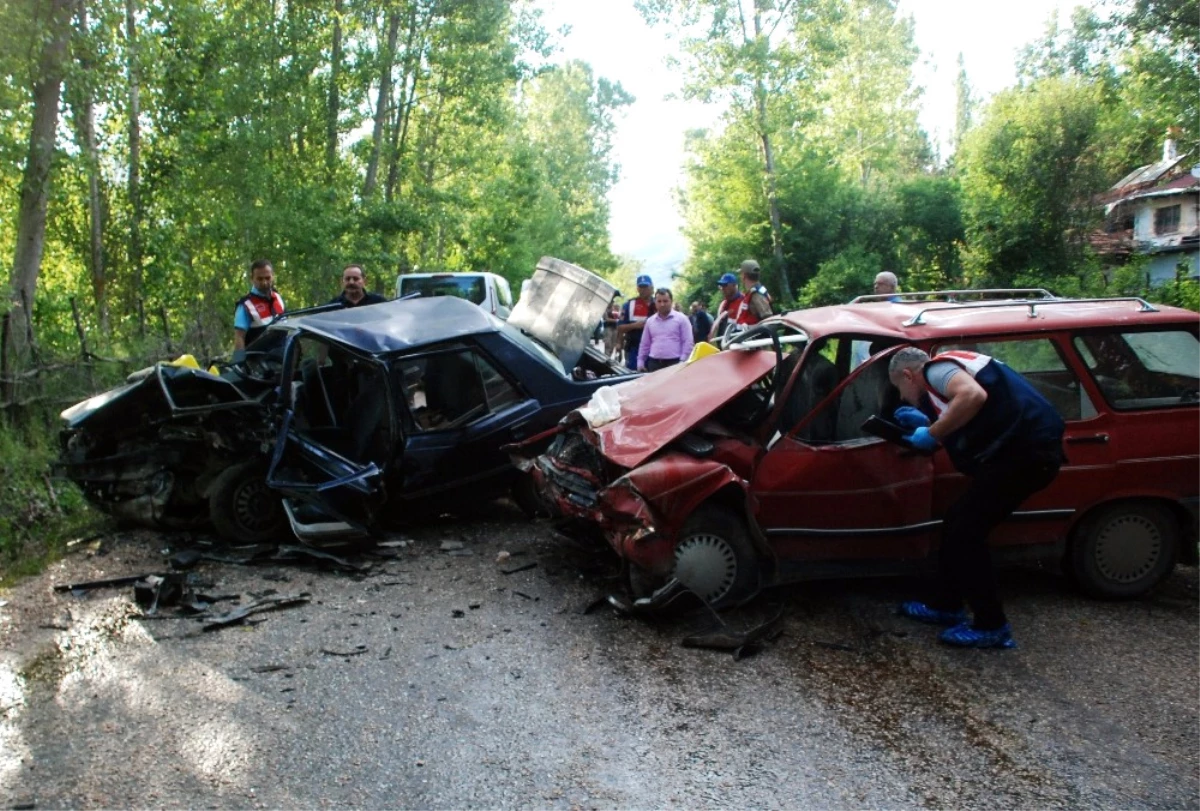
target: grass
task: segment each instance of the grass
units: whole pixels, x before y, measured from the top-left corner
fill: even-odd
[[[66,552],[68,540],[107,524],[108,519],[89,508],[77,488],[69,482],[50,478],[50,464],[57,455],[57,423],[40,414],[20,426],[0,421],[0,470],[5,471],[0,481],[0,587],[8,586],[25,577],[38,573]]]

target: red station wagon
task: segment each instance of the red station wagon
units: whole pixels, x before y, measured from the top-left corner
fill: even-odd
[[[887,375],[887,362],[898,346],[912,344],[931,353],[963,348],[996,357],[1026,377],[1058,409],[1066,423],[1066,463],[1053,485],[1031,497],[991,538],[995,558],[1053,558],[1087,591],[1100,597],[1134,597],[1164,580],[1179,559],[1195,563],[1200,478],[1200,315],[1133,299],[1059,299],[1041,290],[904,293],[899,302],[864,296],[847,305],[797,311],[772,318],[734,339],[726,350],[619,385],[620,418],[590,427],[585,408],[566,418],[545,454],[517,461],[534,475],[549,506],[577,527],[599,529],[624,562],[632,594],[650,607],[673,578],[718,608],[738,604],[766,586],[803,579],[897,573],[927,568],[938,544],[943,515],[967,484],[942,451],[927,456],[871,435],[862,426],[873,415],[887,418],[901,402]]]

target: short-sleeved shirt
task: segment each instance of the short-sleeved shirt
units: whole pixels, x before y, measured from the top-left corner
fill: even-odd
[[[265,294],[252,287],[248,295],[239,300],[235,313],[234,328],[238,330],[247,331],[255,327],[261,327],[275,315],[284,312],[285,306],[282,298],[275,291]],[[253,316],[251,313],[251,306],[256,310]]]
[[[950,361],[941,361],[933,360],[927,366],[925,372],[926,379],[931,387],[943,397],[947,396],[947,385],[955,375],[964,371],[960,365]]]

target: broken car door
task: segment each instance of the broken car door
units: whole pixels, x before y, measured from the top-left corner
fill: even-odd
[[[837,338],[821,340],[807,348],[793,386],[780,408],[779,437],[756,466],[751,489],[757,520],[782,567],[813,561],[922,558],[928,553],[931,533],[932,459],[865,433],[861,425],[873,415],[889,418],[897,399],[887,377],[888,351],[868,359],[842,382],[843,372],[850,364],[849,352],[837,352]]]
[[[537,400],[528,397],[474,345],[456,344],[435,352],[396,359],[391,363],[391,380],[407,406],[409,424],[396,496],[405,500],[429,496],[476,481],[485,487],[507,481],[513,471],[509,457],[499,449],[505,444],[525,438],[524,426],[541,408]]]
[[[381,495],[381,479],[395,446],[385,367],[379,360],[350,353],[341,346],[296,333],[288,340],[278,432],[267,485],[296,501],[313,503],[333,518],[369,526]]]

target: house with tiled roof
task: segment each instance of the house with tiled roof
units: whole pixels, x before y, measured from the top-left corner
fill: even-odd
[[[1200,166],[1186,167],[1187,154],[1177,155],[1175,141],[1168,132],[1161,161],[1135,169],[1113,185],[1102,198],[1105,208],[1105,228],[1090,237],[1091,246],[1112,264],[1123,264],[1134,253],[1148,256],[1147,274],[1150,286],[1157,286],[1176,279],[1181,265],[1187,278],[1200,279]]]

